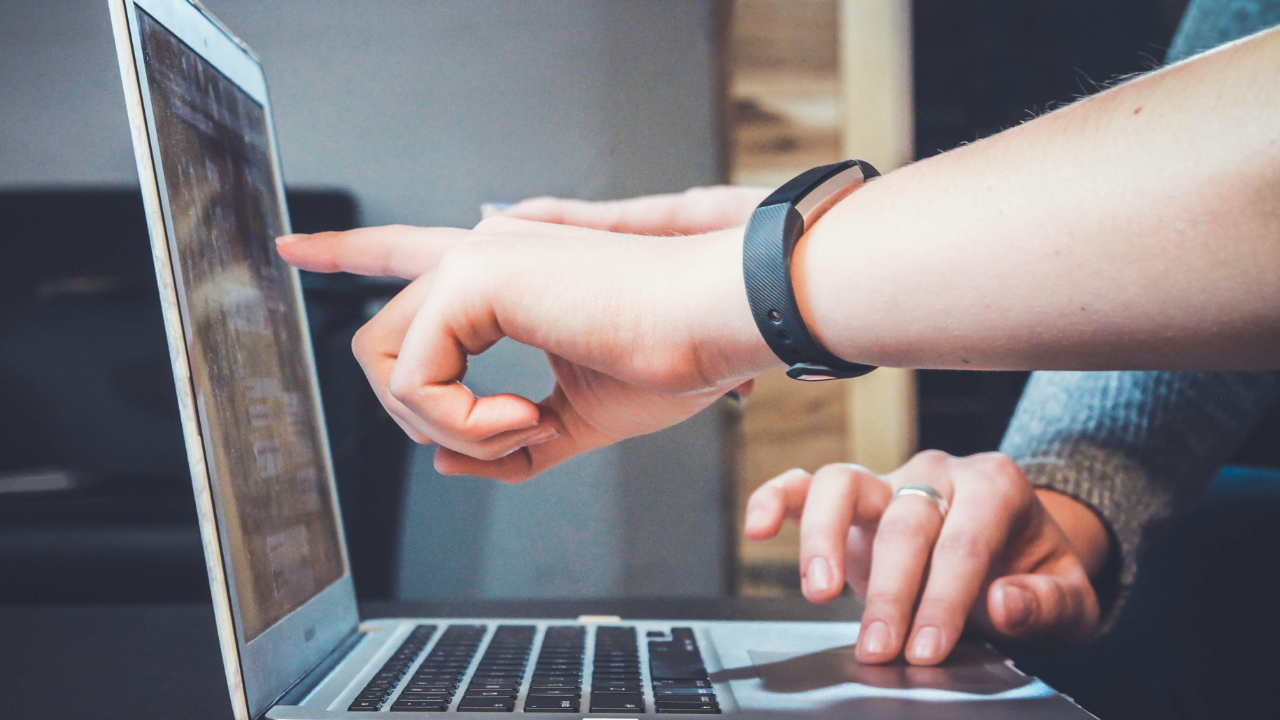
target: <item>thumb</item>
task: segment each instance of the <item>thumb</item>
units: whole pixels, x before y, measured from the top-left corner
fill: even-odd
[[[1030,639],[1038,637],[1051,637],[1069,642],[1082,641],[1092,635],[1098,625],[1099,611],[1096,595],[1084,571],[1064,575],[1028,574],[1003,577],[992,583],[988,592],[988,614],[993,630],[999,634],[1014,639]]]

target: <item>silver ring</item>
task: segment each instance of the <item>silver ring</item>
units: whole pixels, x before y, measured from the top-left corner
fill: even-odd
[[[898,489],[893,495],[891,502],[903,496],[912,495],[923,497],[933,502],[944,520],[949,510],[949,504],[939,491],[930,485],[922,484],[908,484]]]

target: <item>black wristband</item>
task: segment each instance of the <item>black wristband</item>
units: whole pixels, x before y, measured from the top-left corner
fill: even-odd
[[[806,230],[831,206],[879,174],[869,163],[858,159],[811,169],[792,179],[766,198],[753,213],[746,227],[743,251],[743,268],[747,295],[755,322],[768,346],[788,367],[787,376],[801,380],[823,380],[858,377],[872,371],[876,367],[844,361],[823,348],[811,335],[798,309],[791,278],[791,256],[796,244]]]

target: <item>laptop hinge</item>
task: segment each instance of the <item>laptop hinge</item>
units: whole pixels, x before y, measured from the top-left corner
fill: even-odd
[[[268,705],[268,710],[275,705],[298,705],[350,654],[364,637],[366,633],[356,628],[343,638],[336,648],[311,670],[292,686],[274,703]]]

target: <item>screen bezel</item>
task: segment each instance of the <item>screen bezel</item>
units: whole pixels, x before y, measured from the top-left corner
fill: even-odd
[[[252,52],[204,9],[188,0],[111,0],[112,17],[151,242],[203,543],[229,690],[237,719],[256,717],[265,712],[286,690],[326,657],[358,624],[358,614],[337,495],[298,273],[295,269],[290,275],[299,310],[298,318],[304,345],[300,349],[310,377],[315,416],[319,425],[324,472],[331,499],[343,565],[341,577],[247,643],[241,627],[233,574],[229,570],[232,559],[215,500],[215,478],[208,465],[188,356],[189,318],[175,261],[177,253],[156,132],[138,24],[138,10],[145,11],[263,107],[281,218],[288,233],[288,221],[279,155],[264,74]]]

